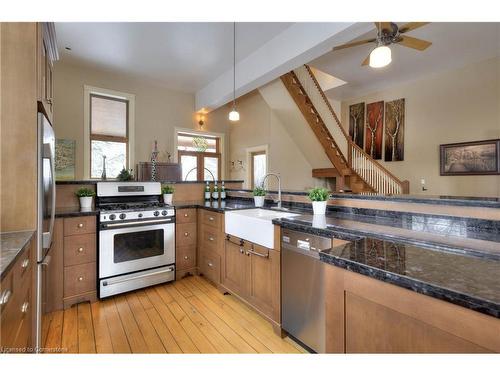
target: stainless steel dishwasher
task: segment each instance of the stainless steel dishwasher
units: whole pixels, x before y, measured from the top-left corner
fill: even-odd
[[[331,248],[333,239],[285,229],[282,232],[282,263],[281,267],[282,299],[281,311],[282,317],[282,328],[290,335],[317,353],[325,353],[325,310],[323,276],[324,264],[319,259],[319,251]]]

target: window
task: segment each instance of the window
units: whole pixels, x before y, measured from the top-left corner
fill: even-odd
[[[107,96],[94,94],[90,94],[90,178],[100,178],[103,170],[103,156],[106,156],[106,174],[108,178],[115,178],[123,168],[128,166],[128,108],[129,104],[128,100]]]
[[[221,176],[220,172],[221,164],[220,141],[219,137],[184,133],[178,133],[177,138],[178,159],[181,164],[182,170],[182,180],[193,181],[212,180],[212,176],[218,181]]]
[[[252,188],[262,185],[263,179],[267,172],[267,156],[265,151],[260,151],[256,152],[251,152],[251,171],[252,175],[251,178],[252,184]]]

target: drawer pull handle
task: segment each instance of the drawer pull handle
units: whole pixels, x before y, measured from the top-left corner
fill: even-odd
[[[83,223],[79,223],[78,226],[78,228],[83,228],[84,224]]]
[[[209,220],[210,221],[214,221],[214,217],[211,217],[210,215]]]
[[[185,237],[188,237],[189,235],[188,231],[187,233],[186,231],[184,234]]]
[[[190,258],[188,256],[184,256],[184,259],[187,260]]]
[[[21,308],[21,311],[23,314],[27,312],[29,308],[29,302],[24,302]]]
[[[213,263],[209,262],[207,263],[209,267],[213,267]]]
[[[79,247],[77,251],[80,253],[82,253],[84,249],[82,248],[84,247]]]
[[[12,294],[13,293],[9,290],[5,290],[1,293],[0,298],[0,306],[7,304]]]
[[[214,241],[214,237],[209,237],[210,242],[211,241]]]
[[[78,277],[78,281],[80,281],[80,282],[84,280],[83,276],[79,276],[81,277]]]
[[[21,267],[24,269],[26,269],[28,266],[30,262],[29,259],[25,259],[22,263]]]
[[[185,212],[184,217],[188,217],[189,216],[187,212],[186,214]]]
[[[247,254],[248,256],[253,255],[254,255],[265,258],[269,258],[269,253],[265,254],[261,254],[257,252],[255,252],[251,250],[247,250]]]

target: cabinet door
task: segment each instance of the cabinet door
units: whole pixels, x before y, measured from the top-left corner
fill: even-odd
[[[247,253],[248,260],[247,264],[248,302],[261,312],[275,321],[279,323],[279,278],[280,256],[279,252],[256,245],[252,245],[252,248]]]
[[[223,286],[235,293],[244,298],[247,293],[247,279],[246,275],[247,267],[247,258],[243,243],[237,238],[229,236],[225,239],[224,258],[222,264],[222,278],[221,282]]]

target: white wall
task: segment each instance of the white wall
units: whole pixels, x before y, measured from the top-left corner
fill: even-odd
[[[423,79],[369,94],[362,97],[342,101],[342,124],[348,129],[349,120],[348,115],[349,105],[363,101],[367,103],[381,100],[388,101],[405,97],[406,106],[404,162],[381,162],[385,167],[402,180],[409,180],[411,193],[422,193],[420,179],[425,178],[428,190],[425,194],[477,196],[500,196],[500,176],[439,176],[439,145],[441,144],[500,138],[500,58],[494,58],[451,71],[431,75]]]

